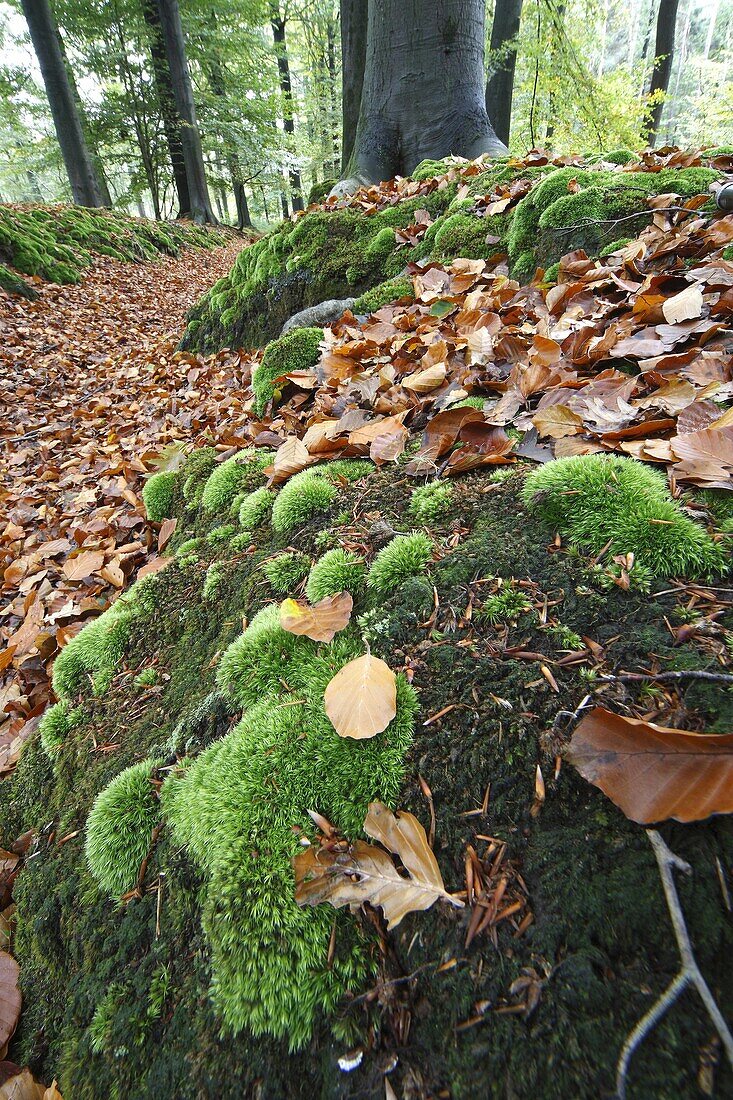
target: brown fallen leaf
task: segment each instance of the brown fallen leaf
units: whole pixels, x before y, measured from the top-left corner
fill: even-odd
[[[67,560],[64,565],[63,572],[66,578],[73,581],[81,580],[99,571],[104,563],[105,556],[104,551],[86,550]]]
[[[402,385],[406,388],[418,393],[427,393],[441,385],[445,380],[447,374],[447,370],[444,363],[438,363],[424,369],[413,373],[402,379]]]
[[[306,636],[315,641],[331,642],[337,632],[344,629],[349,623],[353,607],[353,600],[350,593],[344,592],[336,595],[327,597],[313,605],[290,598],[283,600],[280,609],[280,624],[284,630],[295,635]]]
[[[303,443],[298,437],[293,435],[287,438],[277,450],[272,469],[274,481],[282,481],[310,465],[314,460]]]
[[[360,739],[371,738],[385,729],[396,715],[396,681],[395,674],[384,661],[367,653],[345,665],[328,684],[324,696],[325,711],[339,736]]]
[[[22,1001],[19,985],[20,968],[15,959],[5,951],[0,951],[0,1058],[4,1057],[4,1052],[15,1031],[20,1015]]]
[[[701,288],[697,283],[687,287],[677,294],[665,300],[661,306],[665,321],[669,324],[674,324],[700,317],[702,312],[703,304],[703,296]]]
[[[700,734],[672,729],[615,714],[601,707],[597,707],[578,724],[565,755],[585,779],[602,790],[632,820],[644,825],[672,818],[684,822],[702,820],[713,814],[733,812],[733,735]]]
[[[47,1088],[41,1083],[36,1080],[28,1068],[24,1068],[18,1073],[8,1078],[0,1088],[0,1100],[63,1100],[62,1095],[58,1089],[55,1081]]]
[[[293,859],[296,884],[295,898],[298,905],[316,905],[327,902],[337,908],[347,905],[354,909],[366,902],[382,908],[389,929],[396,927],[409,912],[428,910],[438,898],[443,898],[459,909],[464,903],[446,892],[435,855],[430,848],[422,825],[412,814],[405,812],[394,814],[380,802],[371,803],[364,824],[364,831],[398,856],[409,875],[408,879],[398,872],[392,859],[381,847],[358,840],[345,852],[312,845]]]

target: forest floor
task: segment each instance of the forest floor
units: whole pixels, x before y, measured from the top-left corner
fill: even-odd
[[[156,539],[146,519],[141,494],[147,459],[178,439],[229,439],[242,415],[237,355],[222,354],[203,361],[176,352],[189,308],[230,268],[246,241],[238,237],[211,251],[184,252],[152,263],[130,264],[99,256],[78,285],[63,286],[37,281],[38,300],[31,301],[0,291],[0,443],[5,458],[0,469],[0,572],[4,570],[0,621],[0,773],[12,765],[25,738],[48,703],[50,692],[48,670],[60,647],[83,626],[85,617],[103,610],[157,549]],[[81,547],[86,552],[67,564],[68,555]]]

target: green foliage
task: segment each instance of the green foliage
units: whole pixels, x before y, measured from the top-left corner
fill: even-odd
[[[227,649],[221,659],[216,676],[217,686],[244,708],[253,706],[266,695],[276,694],[281,688],[281,678],[287,681],[292,665],[299,662],[307,663],[316,648],[310,640],[284,631],[280,625],[279,604],[270,604],[258,612],[244,631]]]
[[[378,553],[369,570],[367,581],[369,588],[379,595],[388,595],[401,585],[407,578],[418,575],[423,572],[432,559],[433,547],[431,540],[422,532],[400,535],[394,538]]]
[[[408,277],[396,277],[379,284],[356,299],[353,308],[354,314],[370,314],[375,312],[384,305],[405,298],[414,298],[412,279]]]
[[[437,480],[413,490],[410,501],[409,512],[419,523],[426,524],[438,522],[445,519],[450,510],[454,494],[453,488],[449,483]]]
[[[255,412],[261,416],[269,401],[273,400],[275,380],[282,376],[298,371],[307,371],[313,368],[320,355],[320,344],[323,337],[323,329],[307,327],[296,329],[273,341],[267,346],[261,362],[256,368],[252,385],[255,397]]]
[[[326,552],[311,568],[306,587],[306,597],[313,604],[329,596],[348,591],[356,598],[363,590],[365,577],[364,561],[355,554],[337,547]]]
[[[101,1054],[111,1045],[113,1033],[114,1021],[117,1011],[125,996],[126,991],[124,986],[120,983],[112,983],[107,990],[97,1005],[88,1030],[91,1049],[96,1054]]]
[[[146,760],[124,770],[97,796],[88,818],[86,828],[85,853],[90,870],[101,887],[115,897],[133,889],[137,881],[140,866],[150,847],[152,831],[160,817],[158,798],[151,776],[157,765],[156,761]]]
[[[308,573],[311,567],[311,559],[305,554],[297,552],[285,551],[263,564],[263,571],[267,579],[273,588],[278,594],[285,595],[291,594]]]
[[[209,600],[215,597],[217,592],[226,576],[226,566],[220,562],[216,561],[211,563],[207,569],[202,590],[202,595],[205,600]]]
[[[71,708],[66,700],[61,700],[47,708],[40,721],[38,729],[42,746],[47,756],[52,760],[68,734],[81,722],[83,715],[82,708]]]
[[[158,683],[158,672],[155,667],[150,666],[138,674],[135,678],[135,686],[141,689],[154,686]]]
[[[601,455],[562,458],[540,466],[527,477],[523,493],[525,504],[540,512],[544,520],[576,547],[598,555],[609,542],[609,556],[632,552],[640,565],[654,576],[692,576],[720,572],[725,566],[724,553],[703,528],[688,517],[671,497],[664,476],[631,458]]]
[[[237,530],[235,524],[225,524],[211,530],[207,536],[207,541],[214,546],[220,545],[229,542]]]
[[[178,475],[174,472],[160,472],[149,477],[144,484],[142,493],[147,517],[151,522],[158,522],[171,517],[175,490],[178,479]]]
[[[267,521],[271,513],[275,495],[272,491],[263,486],[246,495],[239,506],[239,524],[246,531],[251,531]]]
[[[511,580],[502,584],[498,591],[487,598],[476,612],[476,617],[480,620],[484,620],[493,625],[501,623],[513,623],[522,615],[532,610],[531,604],[526,594]]]
[[[321,476],[335,484],[339,483],[342,478],[351,483],[357,481],[373,472],[375,468],[372,462],[368,459],[336,459],[312,468],[308,471],[317,476]]]
[[[70,701],[91,686],[93,694],[102,695],[107,691],[123,655],[124,651],[136,613],[136,609],[128,594],[120,598],[105,612],[87,625],[73,637],[55,659],[52,676],[53,690],[59,700]]]
[[[272,527],[279,533],[288,533],[301,526],[321,513],[327,512],[337,494],[337,489],[327,478],[307,469],[290,478],[278,495],[274,503],[272,513]]]
[[[204,486],[201,501],[204,510],[208,512],[221,512],[228,510],[237,494],[242,491],[250,491],[265,482],[263,471],[272,462],[274,455],[272,451],[252,448],[247,448],[216,466],[209,475]]]
[[[317,204],[323,202],[328,196],[333,187],[339,182],[334,178],[327,178],[319,182],[314,183],[308,194],[308,205]]]

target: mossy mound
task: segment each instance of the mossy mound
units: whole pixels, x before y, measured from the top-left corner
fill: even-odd
[[[276,337],[290,315],[329,299],[357,296],[356,312],[369,312],[412,291],[400,277],[410,262],[495,257],[508,261],[511,276],[521,281],[531,281],[536,269],[552,267],[564,255],[580,248],[593,257],[624,236],[634,236],[652,219],[648,198],[669,193],[685,198],[707,192],[711,183],[721,178],[721,173],[707,166],[652,169],[624,150],[617,155],[574,164],[509,158],[492,162],[428,161],[417,168],[412,181],[421,188],[417,196],[411,183],[401,194],[389,189],[384,200],[363,208],[354,199],[331,200],[281,225],[239,254],[231,273],[218,281],[192,311],[182,346],[212,352],[226,346],[254,347]],[[492,203],[508,196],[511,201],[492,213]]]
[[[105,255],[121,261],[138,262],[152,260],[161,254],[177,256],[183,248],[211,248],[224,243],[221,231],[187,223],[161,222],[131,217],[115,211],[90,209],[77,206],[0,205],[0,287],[11,292],[33,296],[32,288],[4,265],[8,265],[17,272],[61,284],[79,283],[84,268],[90,264],[94,253]]]
[[[178,519],[169,566],[138,584],[69,644],[55,665],[60,706],[29,741],[0,801],[0,848],[29,828],[36,839],[15,887],[24,1011],[9,1055],[80,1100],[110,1096],[285,1100],[383,1097],[385,1066],[397,1095],[589,1100],[610,1091],[623,1038],[677,971],[678,961],[654,858],[644,833],[566,764],[554,777],[556,743],[549,735],[559,711],[573,709],[589,691],[614,710],[649,713],[663,723],[725,731],[733,725],[733,696],[701,681],[682,681],[669,696],[634,684],[604,683],[599,676],[647,665],[651,652],[665,669],[720,668],[704,634],[678,646],[667,627],[688,611],[666,580],[642,591],[605,583],[582,546],[556,552],[553,515],[541,519],[523,467],[496,481],[479,472],[427,492],[366,463],[326,462],[300,480],[329,488],[328,500],[293,494],[297,516],[284,527],[258,507],[255,525],[237,493],[258,493],[263,459],[240,454],[234,485],[210,452],[194,452],[166,488],[166,511]],[[325,907],[298,909],[289,859],[315,830],[307,811],[316,810],[354,840],[373,798],[412,812],[429,827],[425,783],[433,794],[436,855],[448,890],[463,889],[468,844],[482,854],[490,837],[501,837],[527,886],[533,920],[518,933],[510,918],[466,946],[470,911],[440,906],[407,916],[381,949],[373,920]],[[733,937],[717,870],[733,860],[733,824],[718,818],[705,824],[662,827],[666,840],[695,870],[679,887],[698,960],[725,1014],[733,1012],[733,991],[726,977]],[[691,996],[672,1010],[633,1060],[628,1095],[686,1100],[698,1096],[697,1071],[712,1034],[701,1004]],[[398,714],[384,733],[362,743],[337,736],[323,710],[323,693],[332,676],[366,645],[398,672]],[[287,634],[278,623],[281,596],[320,598],[335,588],[354,594],[353,621],[330,645]],[[601,660],[561,661],[584,637],[604,648]],[[535,982],[540,1003],[525,1017],[515,993],[522,980]],[[537,764],[548,787],[543,807],[531,813]],[[360,1067],[346,1075],[337,1060],[358,1048]],[[720,1096],[733,1085],[722,1062],[715,1071]],[[156,687],[141,693],[140,677],[153,667]],[[733,631],[733,615],[726,608],[715,629]],[[276,507],[293,480],[272,490]],[[558,693],[540,669],[551,667]]]

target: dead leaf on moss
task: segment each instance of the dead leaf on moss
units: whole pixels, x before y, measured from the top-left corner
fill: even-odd
[[[566,757],[587,781],[601,789],[632,820],[642,824],[649,824],[672,818],[684,822],[702,820],[712,815],[733,812],[733,735],[700,734],[672,729],[615,714],[600,706],[582,719],[574,732]]]
[[[324,693],[324,705],[326,713],[339,736],[357,739],[368,739],[385,730],[396,714],[396,678],[394,673],[384,661],[368,653],[351,661],[343,667],[329,683]]]
[[[382,909],[389,929],[395,928],[409,912],[428,910],[440,897],[459,909],[464,903],[446,892],[435,855],[430,848],[422,825],[412,814],[405,812],[394,814],[382,803],[370,803],[363,830],[400,859],[410,877],[405,877],[396,868],[392,859],[381,847],[358,840],[344,852],[335,844],[332,848],[312,845],[294,858],[297,904],[313,906],[326,902],[337,908],[347,905],[354,909],[367,902]]]
[[[315,641],[331,642],[336,634],[345,628],[350,620],[353,607],[353,600],[350,593],[343,592],[326,598],[313,605],[290,598],[283,600],[280,607],[280,624],[284,630],[295,635],[306,636]]]
[[[20,1015],[22,1001],[19,985],[20,968],[15,959],[5,951],[0,951],[0,1061],[4,1056],[7,1046],[15,1031]]]

